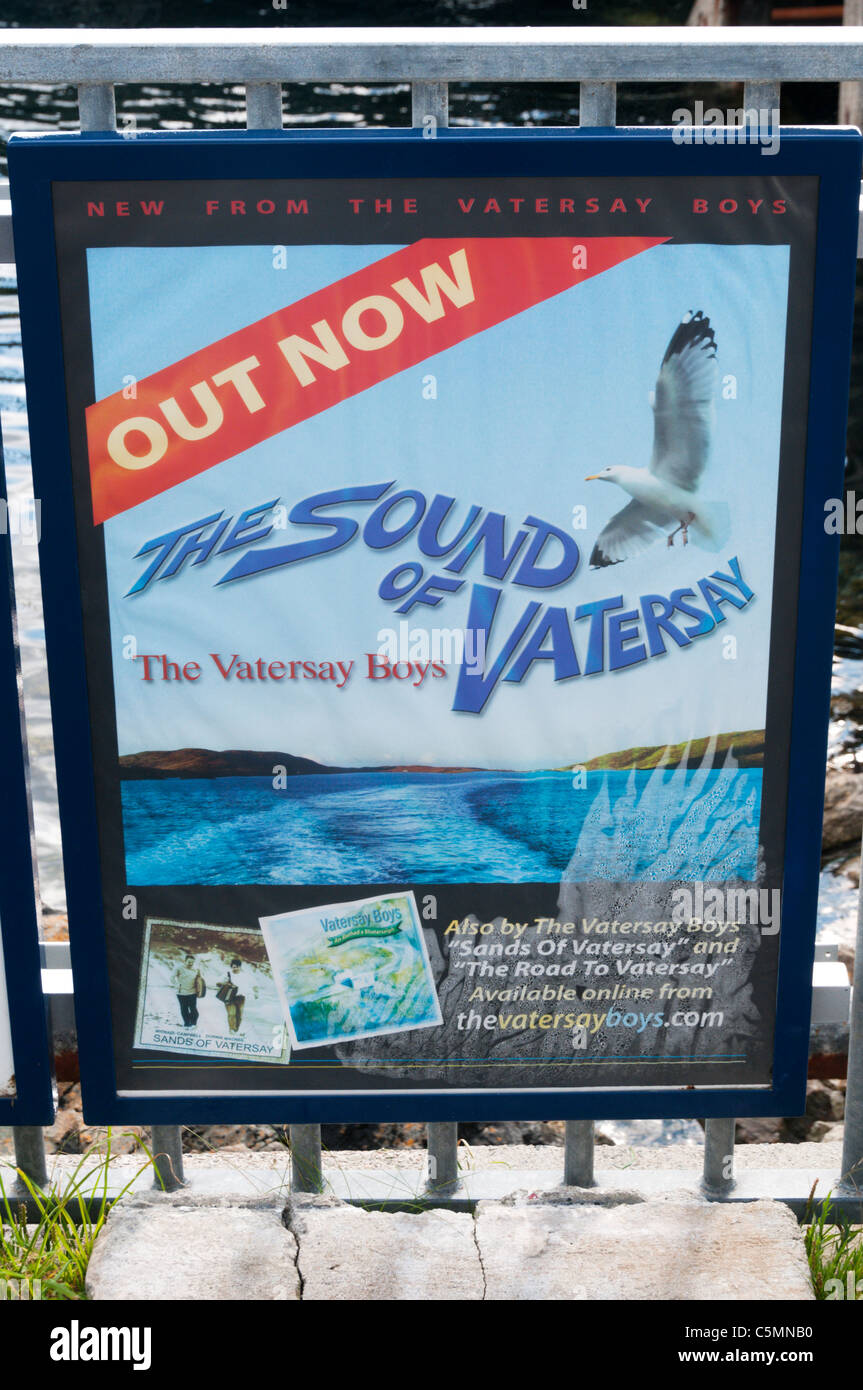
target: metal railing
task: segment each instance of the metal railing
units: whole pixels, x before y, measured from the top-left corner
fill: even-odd
[[[579,87],[580,126],[614,126],[618,82],[744,82],[743,107],[778,110],[782,82],[863,82],[863,29],[855,27],[787,28],[577,28],[435,29],[8,30],[0,31],[0,83],[76,85],[81,130],[96,132],[116,129],[115,84],[148,82],[243,84],[248,129],[281,129],[283,83],[370,81],[411,84],[411,124],[447,126],[449,83],[570,83]],[[813,1174],[788,1171],[733,1174],[734,1119],[706,1120],[701,1188],[710,1196],[736,1201],[772,1195],[802,1214]],[[860,1214],[862,1183],[849,1175],[863,1171],[863,912],[860,908],[850,1037],[844,1149],[840,1174],[819,1172],[823,1193],[833,1188],[834,1204]],[[459,1177],[456,1123],[428,1124],[428,1200],[455,1205],[465,1200]],[[323,1188],[320,1125],[290,1126],[293,1190],[316,1191]],[[594,1185],[594,1124],[590,1121],[567,1121],[562,1179],[567,1185]],[[171,1192],[184,1183],[181,1128],[155,1125],[152,1132],[157,1182]],[[44,1146],[40,1129],[20,1128],[15,1132],[17,1165],[38,1182],[46,1179]],[[9,218],[0,201],[0,261],[13,259]],[[356,1181],[350,1198],[369,1199]],[[638,1180],[628,1171],[628,1186]]]

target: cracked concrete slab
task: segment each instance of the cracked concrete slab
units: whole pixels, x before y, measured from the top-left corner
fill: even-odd
[[[300,1298],[296,1238],[285,1227],[278,1212],[238,1208],[173,1206],[161,1208],[120,1204],[113,1210],[95,1244],[86,1279],[87,1297],[96,1300],[208,1301],[229,1300],[290,1300]]]
[[[814,1298],[802,1234],[792,1213],[780,1204],[763,1201],[737,1206],[671,1197],[647,1202],[630,1193],[625,1200],[598,1200],[592,1193],[572,1189],[559,1191],[550,1202],[524,1194],[507,1202],[479,1202],[476,1211],[476,1234],[489,1300],[629,1300],[810,1300]]]
[[[294,1198],[286,1209],[286,1219],[299,1244],[298,1268],[302,1284],[302,1300],[386,1300],[483,1300],[484,1278],[474,1235],[473,1215],[437,1209],[414,1213],[386,1213],[367,1211],[327,1198]]]
[[[220,1200],[210,1205],[129,1203],[115,1208],[97,1242],[87,1275],[87,1294],[94,1300],[308,1300],[312,1301],[577,1300],[810,1300],[813,1296],[802,1235],[789,1209],[765,1200],[735,1206],[696,1198],[682,1190],[646,1200],[639,1192],[568,1189],[548,1193],[524,1191],[504,1200],[479,1202],[475,1214],[438,1209],[404,1212],[366,1211],[331,1196],[293,1196],[281,1216],[274,1208],[232,1207]]]

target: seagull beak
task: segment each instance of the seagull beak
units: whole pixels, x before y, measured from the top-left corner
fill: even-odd
[[[584,480],[586,481],[595,480],[599,480],[598,475],[587,475]]]

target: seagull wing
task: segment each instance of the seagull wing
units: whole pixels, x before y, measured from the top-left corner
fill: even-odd
[[[660,536],[664,534],[661,525],[656,524],[662,520],[653,506],[649,515],[642,503],[634,499],[614,515],[599,533],[590,557],[590,566],[597,568],[618,563],[644,550]],[[674,521],[674,513],[669,511],[667,521]]]
[[[717,369],[714,330],[701,310],[688,314],[678,326],[669,343],[658,376],[654,396],[654,446],[649,469],[658,477],[689,491],[695,491],[707,460],[714,416]]]

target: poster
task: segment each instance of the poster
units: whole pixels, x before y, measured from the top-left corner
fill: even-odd
[[[795,650],[819,179],[759,162],[746,174],[281,177],[63,178],[52,185],[70,447],[116,1082],[123,1095],[240,1090],[321,1096],[692,1087],[770,1088],[773,1078]],[[166,922],[193,933],[244,932],[276,986],[259,1026],[285,1029],[292,1053],[219,1061],[226,1030],[190,1049],[169,979],[182,938],[155,950]]]

